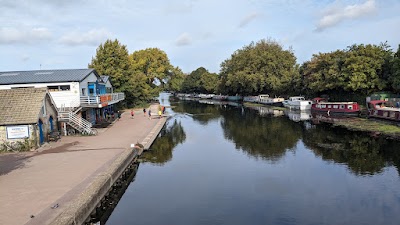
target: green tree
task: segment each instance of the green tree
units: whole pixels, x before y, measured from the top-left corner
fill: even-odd
[[[179,67],[176,67],[172,68],[168,75],[168,80],[165,88],[170,91],[181,92],[182,88],[182,85],[184,81],[186,76]]]
[[[157,48],[149,48],[133,52],[130,56],[132,69],[135,71],[140,71],[144,73],[148,79],[148,84],[152,85],[155,82],[160,83],[162,87],[165,83],[167,78],[174,66],[171,65],[167,55],[165,52]]]
[[[348,91],[353,91],[368,94],[375,91],[379,91],[385,89],[387,85],[387,82],[385,78],[387,78],[387,64],[391,54],[391,51],[385,43],[378,46],[369,44],[367,45],[359,44],[361,45],[353,45],[348,48],[345,60],[343,66],[343,79],[344,89]]]
[[[346,53],[341,50],[336,50],[338,51],[327,53],[321,53],[314,55],[310,61],[305,62],[302,66],[301,72],[304,80],[304,84],[307,89],[313,93],[318,93],[335,90],[343,88],[343,64],[345,59]]]
[[[396,53],[395,53],[391,63],[391,74],[390,78],[391,86],[396,92],[399,92],[400,90],[400,45],[399,45]]]
[[[89,68],[94,68],[100,74],[105,75],[109,75],[115,91],[124,92],[126,96],[125,99],[127,106],[133,106],[148,101],[154,94],[154,89],[148,84],[148,80],[144,73],[133,69],[131,61],[126,46],[121,44],[118,40],[108,40],[103,44],[102,44],[97,48],[96,55],[89,64]]]
[[[291,50],[283,50],[283,47],[276,42],[271,40],[265,40],[263,39],[254,44],[254,42],[234,52],[229,59],[225,60],[221,65],[220,80],[219,88],[222,93],[233,94],[238,93],[244,95],[263,93],[271,93],[280,94],[292,89],[294,84],[299,81],[298,67],[296,65],[296,58]]]
[[[126,46],[121,44],[116,38],[114,41],[108,40],[103,44],[98,47],[96,51],[96,55],[88,66],[90,68],[94,68],[99,74],[104,75],[109,75],[114,88],[118,91],[122,91],[124,92],[130,90],[128,83],[129,77],[130,67],[128,53]]]
[[[215,93],[217,88],[218,82],[218,75],[214,73],[211,73],[203,67],[201,67],[193,71],[188,75],[185,78],[185,79],[182,84],[182,91],[188,93]]]

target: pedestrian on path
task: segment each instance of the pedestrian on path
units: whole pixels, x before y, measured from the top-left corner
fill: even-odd
[[[166,107],[164,106],[163,105],[162,114],[165,114]]]
[[[133,120],[134,116],[134,112],[132,108],[131,113],[131,117]]]
[[[149,120],[151,120],[151,109],[148,110]]]
[[[159,109],[158,114],[160,119],[161,119],[162,113],[161,109],[160,111]]]
[[[144,118],[146,115],[146,110],[147,109],[143,108]]]

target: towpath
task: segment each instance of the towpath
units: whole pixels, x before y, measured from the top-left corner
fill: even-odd
[[[156,115],[158,104],[150,105],[154,119],[149,120],[148,116],[144,117],[142,110],[135,111],[135,119],[130,118],[130,111],[123,113],[121,118],[108,128],[100,129],[98,136],[67,136],[56,142],[52,142],[34,152],[4,154],[0,154],[0,224],[14,225],[27,224],[48,224],[56,218],[67,206],[95,180],[96,176],[106,170],[115,159],[137,142],[149,145],[159,133],[157,128],[165,124],[166,118],[159,119]]]

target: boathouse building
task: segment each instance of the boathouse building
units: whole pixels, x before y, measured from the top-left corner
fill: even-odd
[[[93,69],[67,69],[65,70],[46,70],[18,71],[0,72],[0,89],[40,88],[45,88],[52,98],[57,109],[58,118],[61,123],[61,127],[65,134],[71,129],[82,133],[92,133],[91,126],[105,120],[106,114],[113,111],[114,105],[118,102],[122,101],[125,97],[124,93],[115,93],[107,75],[102,77]]]

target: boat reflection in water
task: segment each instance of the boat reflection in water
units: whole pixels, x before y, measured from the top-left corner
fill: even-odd
[[[252,109],[256,111],[257,111],[260,116],[266,116],[270,115],[274,117],[284,116],[284,112],[285,111],[274,108],[263,106],[248,106],[248,108]]]
[[[229,103],[225,101],[223,101],[215,100],[207,99],[201,99],[197,101],[202,104],[215,105],[225,105]]]
[[[331,123],[331,124],[339,122],[347,121],[352,120],[358,120],[359,118],[349,115],[341,114],[327,115],[326,113],[322,112],[312,112],[311,117],[312,117],[311,120],[313,124],[327,123]]]
[[[285,115],[291,120],[295,122],[306,121],[311,119],[312,118],[311,111],[309,110],[300,111],[298,110],[291,110],[289,109],[285,111]]]

